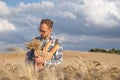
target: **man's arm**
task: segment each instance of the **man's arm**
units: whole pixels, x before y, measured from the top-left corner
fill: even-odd
[[[30,50],[26,53],[26,55],[25,62],[28,63],[34,62],[33,61],[35,56],[34,53],[34,49]]]
[[[46,66],[57,65],[62,63],[63,51],[62,53],[63,49],[64,48],[60,45],[62,44],[59,44],[59,48],[57,50],[54,54],[51,60],[45,60],[44,65]]]
[[[63,49],[60,43],[59,44],[57,40],[57,44],[56,42],[54,46],[48,53],[50,53],[45,56],[39,56],[35,58],[36,63],[41,63],[45,65],[43,66],[49,66],[54,65],[61,64],[63,55],[62,49],[63,51]],[[45,50],[47,50],[46,48]]]

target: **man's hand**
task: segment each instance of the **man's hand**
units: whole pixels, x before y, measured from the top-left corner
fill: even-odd
[[[42,69],[43,69],[44,61],[45,58],[41,56],[36,56],[35,59],[35,64],[36,68],[38,71]]]
[[[36,56],[35,59],[35,65],[38,67],[35,67],[39,70],[41,70],[43,68],[44,62],[44,57],[40,56]]]
[[[35,62],[38,64],[44,64],[44,57],[40,56],[36,56],[35,58]]]

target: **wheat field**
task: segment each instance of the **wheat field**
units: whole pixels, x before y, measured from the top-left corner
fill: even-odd
[[[120,55],[115,54],[99,53],[83,52],[73,51],[69,51],[65,50],[67,51],[63,51],[64,56],[63,57],[63,62],[62,64],[55,67],[44,68],[44,69],[39,72],[35,72],[33,67],[29,65],[26,65],[24,61],[25,59],[25,53],[27,52],[21,51],[22,52],[16,51],[17,52],[0,53],[0,80],[120,80]]]

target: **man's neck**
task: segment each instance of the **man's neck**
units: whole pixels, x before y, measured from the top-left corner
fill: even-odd
[[[49,39],[51,36],[50,34],[49,36],[47,36],[46,38],[42,38],[45,40]]]

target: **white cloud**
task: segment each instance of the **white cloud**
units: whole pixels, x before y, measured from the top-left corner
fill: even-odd
[[[6,31],[19,29],[19,30],[10,34],[11,36],[12,34],[11,38],[17,35],[19,38],[17,38],[16,43],[18,44],[21,39],[21,41],[24,39],[30,39],[31,36],[37,34],[36,29],[39,25],[41,19],[44,18],[50,18],[54,20],[55,20],[55,26],[56,32],[58,29],[58,33],[66,33],[64,34],[57,35],[64,44],[69,43],[74,44],[72,45],[86,44],[87,47],[92,45],[91,41],[92,43],[97,42],[100,46],[102,42],[106,42],[106,43],[110,42],[110,43],[114,42],[115,43],[120,42],[120,39],[118,38],[103,38],[99,36],[103,35],[101,33],[106,36],[113,37],[115,34],[119,33],[119,26],[117,31],[115,27],[114,29],[115,26],[120,25],[120,0],[61,0],[63,1],[57,0],[42,0],[38,3],[26,3],[20,2],[18,6],[8,6],[3,0],[1,1],[0,2],[0,31],[2,34],[2,31]],[[15,42],[8,38],[9,34],[5,34],[4,33],[5,38],[0,39],[3,41],[5,40],[9,42],[11,42],[9,41]],[[108,29],[102,30],[104,28],[102,28],[99,30],[96,28],[92,28],[93,26],[99,27],[105,27],[114,28],[112,29],[106,30]],[[88,24],[91,28],[85,27],[84,24]],[[16,34],[19,34],[19,31],[22,33],[19,35]],[[91,36],[86,35],[84,34],[88,34]],[[70,46],[67,44],[67,48],[68,47]],[[2,37],[3,35],[1,34],[0,36]],[[118,36],[119,38],[119,35],[116,35],[116,37]],[[104,44],[102,44],[105,46],[108,46]],[[114,35],[110,35],[113,33]],[[111,30],[113,31],[108,31]],[[97,35],[100,34],[102,35]],[[95,37],[98,36],[100,37]],[[26,32],[27,30],[27,34]]]
[[[45,7],[54,7],[54,2],[46,1],[42,1],[42,3],[41,4]]]
[[[119,25],[120,23],[119,24],[120,20],[120,0],[71,0],[67,1],[69,0],[65,0],[63,1],[56,1],[56,8],[58,8],[59,13],[60,11],[59,15],[63,15],[62,17],[68,18],[75,19],[77,18],[78,22],[79,20],[83,20],[84,21],[85,19],[85,23],[83,24],[88,24],[92,27],[93,25],[97,27],[97,26],[100,27],[106,27],[111,28]]]
[[[88,23],[91,23],[97,26],[109,27],[113,27],[118,25],[119,23],[116,19],[111,16],[113,16],[119,19],[120,19],[120,11],[116,5],[116,2],[114,1],[100,0],[91,0],[93,1],[89,0],[85,0],[84,3],[85,3],[83,9],[85,16],[86,16],[85,19]]]
[[[26,12],[31,13],[38,13],[44,11],[45,11],[53,7],[54,7],[54,3],[49,1],[43,1],[40,3],[28,3],[26,4],[22,2],[20,2],[18,7],[12,8],[12,11],[17,13],[18,12],[25,12],[28,13]],[[44,13],[45,13],[46,12],[44,12]]]
[[[91,42],[95,41],[102,42],[100,41],[105,42],[120,42],[120,38],[103,38],[98,36],[88,35],[75,35],[73,36],[72,34],[72,36],[68,34],[61,34],[57,35],[58,39],[65,43],[67,42],[68,43],[79,43],[77,44],[84,42]]]
[[[39,3],[30,3],[26,4],[22,2],[19,3],[19,6],[11,9],[13,13],[18,14],[22,14],[27,15],[25,14],[29,15],[28,14],[32,15],[33,14],[40,15],[40,16],[44,15],[50,17],[48,16],[57,17],[70,19],[74,19],[73,20],[77,19],[76,15],[73,13],[71,12],[73,11],[69,11],[65,10],[64,12],[63,8],[64,10],[64,6],[59,6],[63,4],[61,2],[59,5],[59,1],[55,3],[56,2],[48,1],[42,1]]]
[[[64,17],[68,19],[77,19],[77,17],[72,13],[68,11],[62,12],[60,10],[59,15],[59,16]]]
[[[10,23],[6,20],[0,19],[0,32],[2,32],[8,30],[15,30],[15,26],[11,23]]]
[[[58,40],[59,38],[62,42],[75,43],[80,43],[80,42],[89,40],[93,38],[92,36],[82,35],[78,35],[80,36],[76,35],[72,36],[68,34],[59,34],[58,36],[57,34]]]
[[[42,17],[43,16],[53,17],[58,18],[58,17],[61,18],[61,16],[64,20],[64,18],[71,19],[76,21],[76,20],[80,21],[79,20],[87,21],[83,24],[86,24],[92,27],[94,24],[94,26],[105,27],[110,27],[108,28],[114,27],[120,24],[119,22],[120,20],[120,13],[119,0],[112,1],[110,0],[78,0],[72,0],[66,1],[68,0],[60,1],[53,0],[49,1],[42,1],[38,3],[28,3],[26,4],[22,2],[21,1],[17,7],[13,7],[9,9],[9,8],[4,2],[0,1],[0,14],[4,15],[10,13],[10,9],[14,15],[24,15],[23,17],[25,17],[25,15],[29,15],[33,15],[34,19],[35,21],[35,19],[38,15]],[[83,17],[78,17],[81,16]]]
[[[8,6],[7,6],[5,2],[0,1],[0,15],[4,15],[9,14],[11,13]]]
[[[30,22],[28,23],[32,23],[36,24],[40,23],[40,19],[34,16],[32,16],[28,15],[27,17],[26,15],[26,21]]]
[[[22,9],[29,8],[31,7],[32,8],[38,8],[36,7],[41,8],[46,8],[44,7],[49,8],[47,7],[51,8],[49,7],[54,7],[54,3],[49,1],[43,1],[40,3],[28,3],[26,4],[22,2],[19,3],[19,7],[24,8]]]

